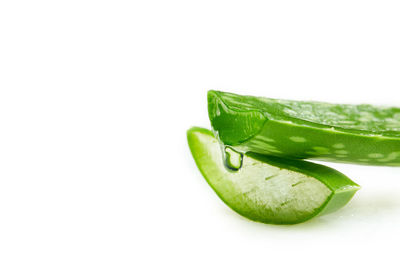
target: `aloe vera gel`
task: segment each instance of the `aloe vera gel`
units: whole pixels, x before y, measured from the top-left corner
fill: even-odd
[[[234,160],[235,165],[241,160],[242,167],[235,169],[227,168],[224,159],[223,153],[217,140],[210,131],[200,128],[193,128],[188,131],[187,136],[190,149],[199,169],[207,181],[217,194],[227,205],[240,214],[252,220],[268,223],[279,224],[292,224],[302,222],[316,216],[334,211],[345,205],[360,187],[342,174],[327,167],[308,162],[276,158],[252,153],[242,155],[234,151],[232,157],[239,157]]]

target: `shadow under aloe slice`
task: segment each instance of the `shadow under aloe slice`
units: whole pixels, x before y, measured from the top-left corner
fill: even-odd
[[[240,169],[236,171],[229,170],[223,161],[223,155],[218,141],[210,130],[194,127],[187,131],[188,144],[194,159],[201,173],[220,198],[231,208],[243,216],[255,221],[274,224],[294,224],[303,222],[316,216],[332,212],[342,207],[353,197],[359,186],[341,173],[328,167],[304,161],[279,158],[252,153],[246,153],[243,157]]]

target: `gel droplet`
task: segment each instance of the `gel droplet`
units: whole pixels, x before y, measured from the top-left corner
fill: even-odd
[[[225,146],[224,153],[225,151],[224,155],[225,159],[224,160],[225,165],[228,169],[236,171],[240,169],[242,165],[243,161],[243,154],[239,152],[228,146]]]

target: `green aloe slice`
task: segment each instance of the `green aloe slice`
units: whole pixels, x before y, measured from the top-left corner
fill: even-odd
[[[400,166],[400,108],[390,107],[385,108],[368,105],[333,104],[318,102],[295,101],[274,99],[260,97],[244,96],[218,91],[208,91],[208,110],[212,127],[218,137],[224,144],[229,145],[240,151],[250,151],[282,157],[301,159],[316,159],[330,161],[374,165]]]
[[[315,216],[335,211],[344,206],[353,196],[360,187],[341,173],[333,169],[309,162],[279,158],[253,153],[246,153],[241,159],[241,166],[236,172],[225,167],[222,150],[220,144],[211,131],[196,127],[188,130],[187,135],[189,146],[197,166],[209,184],[217,194],[227,205],[240,214],[252,220],[275,224],[293,224],[305,221]]]

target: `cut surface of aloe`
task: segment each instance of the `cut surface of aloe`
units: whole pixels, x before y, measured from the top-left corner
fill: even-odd
[[[344,206],[353,196],[360,187],[341,173],[331,168],[305,161],[285,159],[252,153],[247,153],[241,157],[241,167],[235,171],[226,168],[222,151],[220,144],[211,131],[195,127],[188,130],[187,135],[189,146],[194,159],[201,173],[220,198],[231,208],[243,216],[256,221],[275,224],[293,224],[303,222],[315,216],[335,211]]]
[[[328,104],[330,103],[283,100],[240,95],[216,91],[208,91],[208,108],[210,121],[213,129],[222,142],[240,151],[249,151],[281,157],[301,159],[316,159],[330,161],[374,165],[400,166],[400,108],[390,107],[377,107],[370,105]]]

